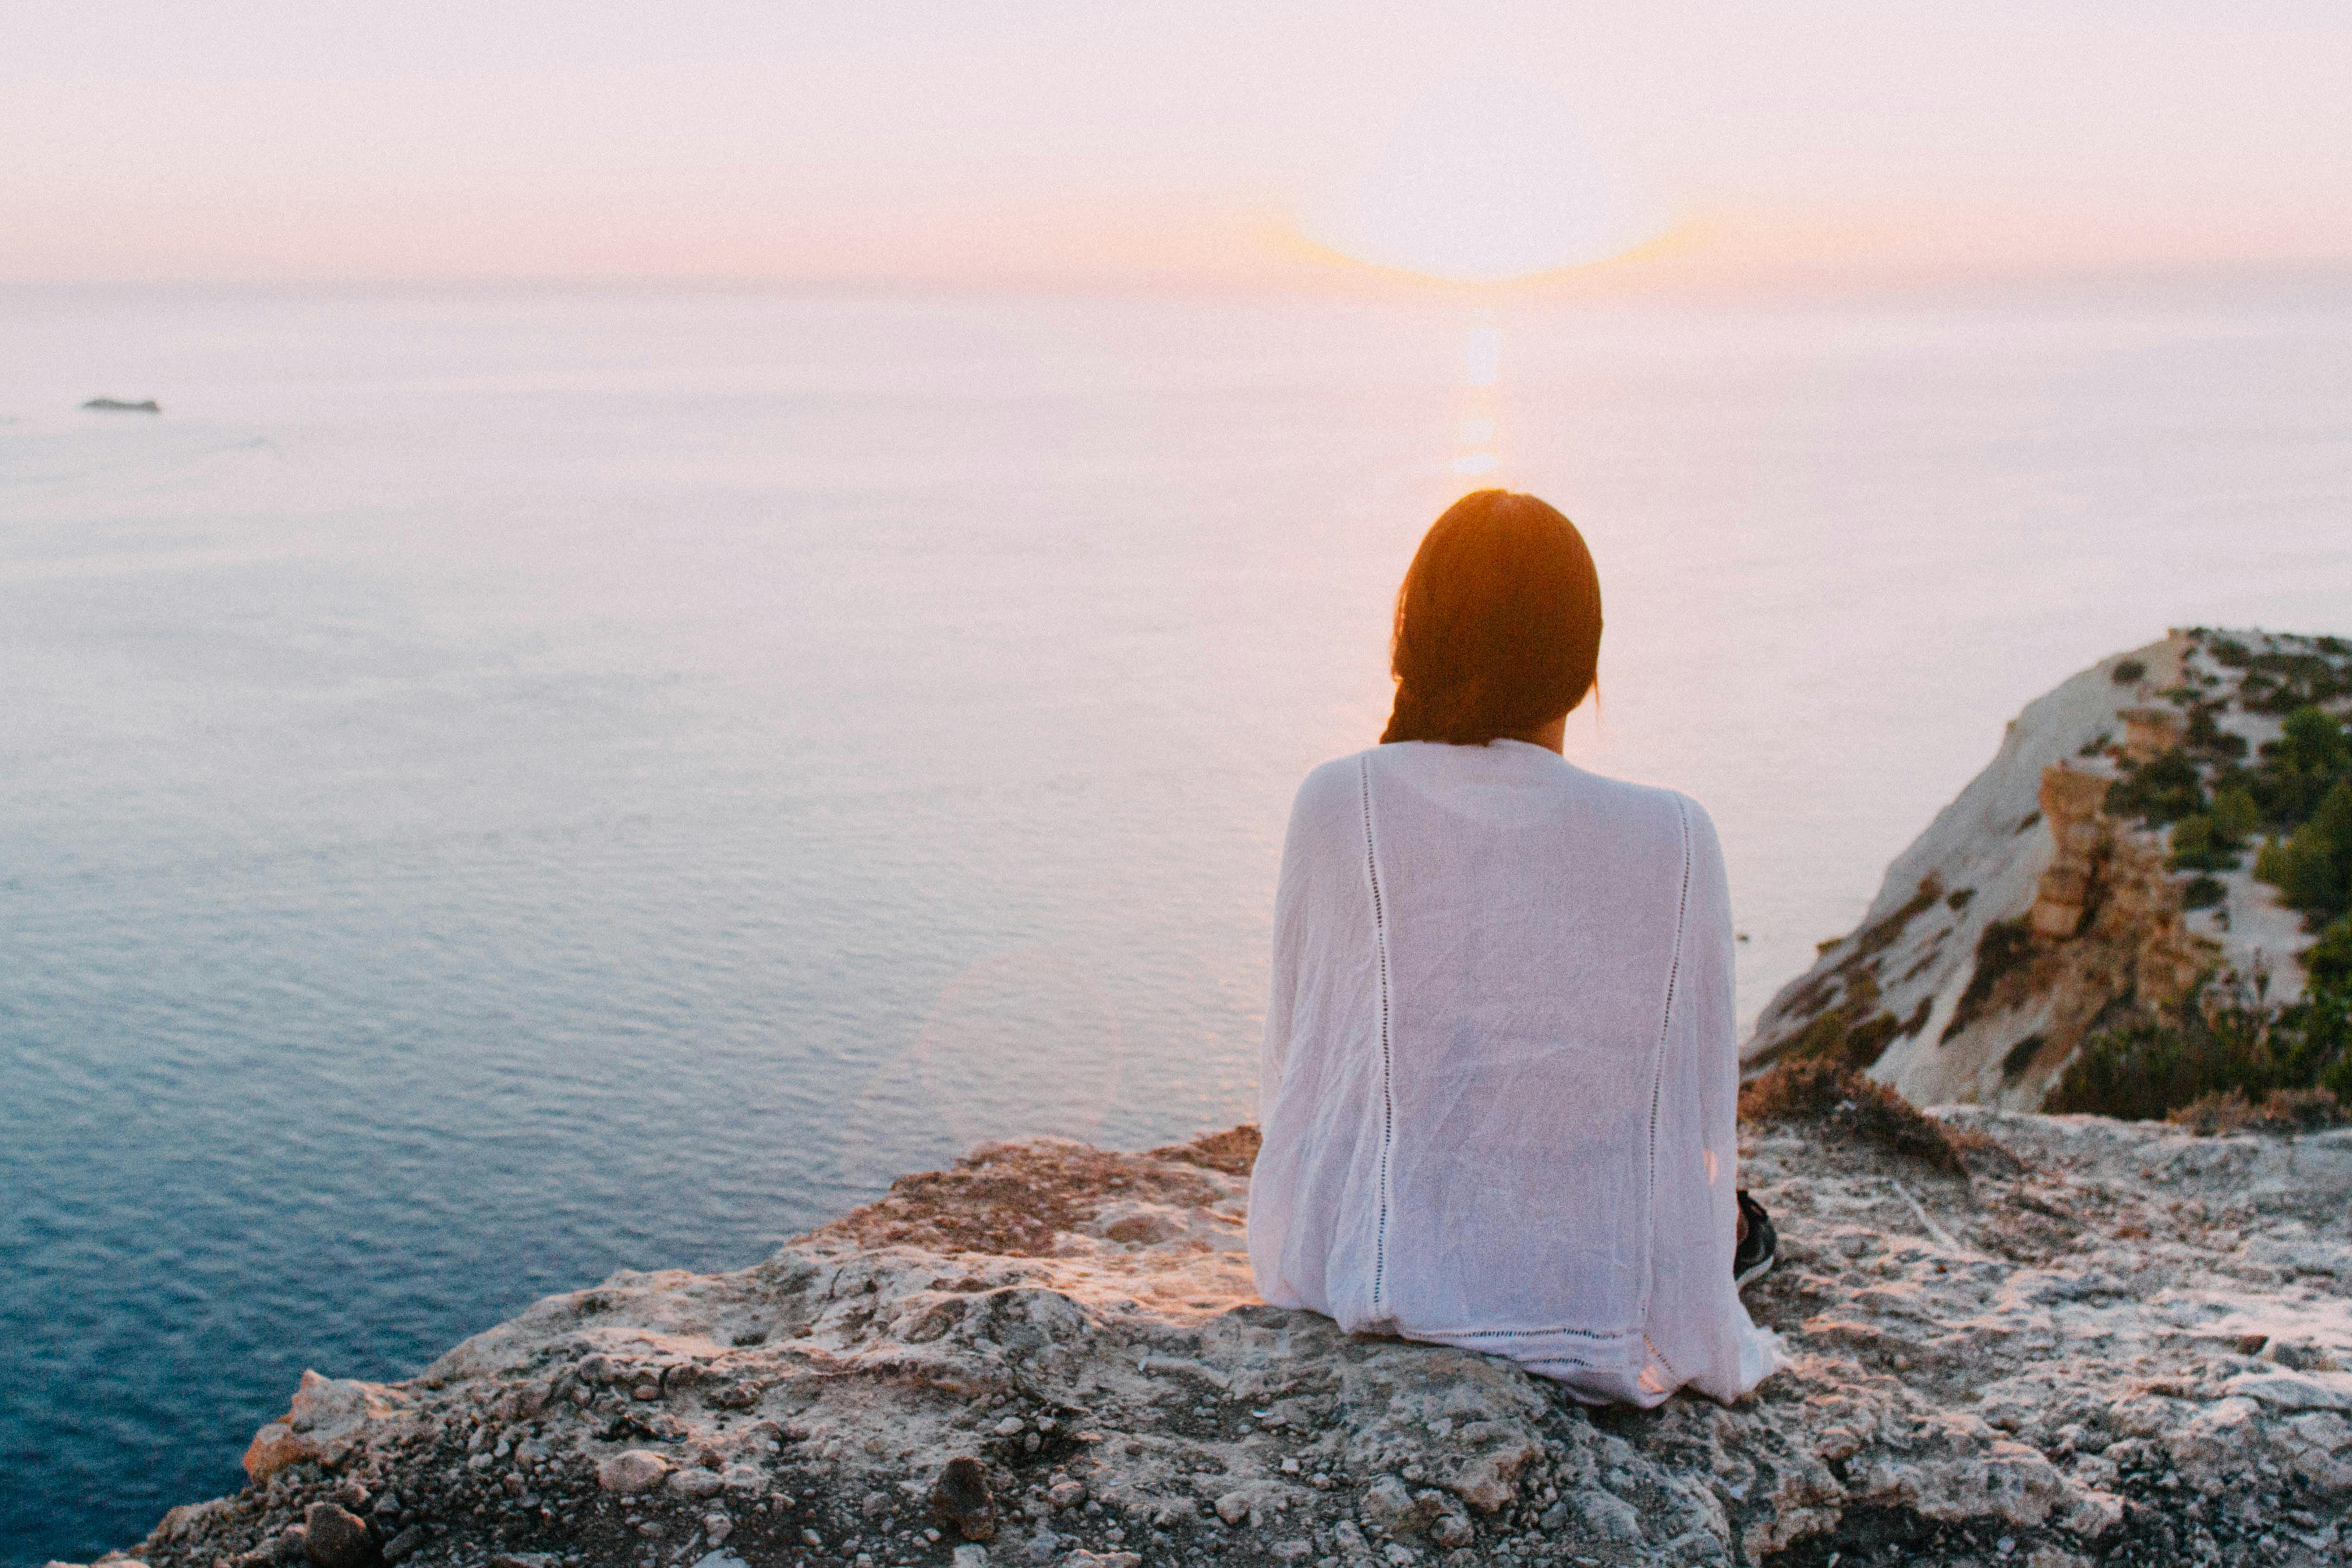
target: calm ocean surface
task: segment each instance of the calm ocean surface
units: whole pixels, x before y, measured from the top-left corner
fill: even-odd
[[[300,1371],[395,1378],[538,1296],[630,1267],[740,1268],[782,1238],[984,1137],[1046,1131],[1139,1146],[1250,1114],[1271,890],[1289,795],[1306,768],[1377,736],[1389,598],[1421,529],[1467,481],[1456,460],[1492,445],[1497,480],[1554,499],[1587,531],[1608,595],[1601,714],[1570,723],[1574,761],[1691,791],[1715,813],[1731,860],[1747,1016],[1866,905],[1885,864],[1987,758],[2021,702],[2105,653],[2191,622],[2352,631],[2352,285],[1784,307],[1551,307],[1505,311],[1492,407],[1465,384],[1465,311],[1281,302],[693,294],[0,292],[0,1563],[84,1556],[135,1538],[170,1504],[231,1489],[251,1429],[280,1410]],[[161,399],[163,417],[80,413],[89,395]]]

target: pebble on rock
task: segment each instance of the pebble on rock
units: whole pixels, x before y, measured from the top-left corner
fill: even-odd
[[[599,1485],[605,1490],[625,1495],[642,1493],[660,1485],[670,1469],[670,1462],[659,1454],[646,1449],[632,1449],[609,1457],[599,1463],[597,1469]]]
[[[1637,1511],[1631,1505],[1612,1494],[1595,1489],[1585,1489],[1575,1494],[1574,1504],[1589,1525],[1608,1538],[1627,1541],[1639,1539],[1642,1533]]]
[[[321,1568],[365,1568],[380,1560],[380,1551],[366,1524],[357,1516],[335,1502],[313,1503],[306,1512],[304,1552],[309,1562]]]
[[[950,1459],[930,1491],[930,1505],[941,1521],[955,1527],[968,1542],[983,1542],[993,1538],[996,1531],[996,1508],[980,1462],[972,1456],[959,1456]]]
[[[1447,1513],[1437,1521],[1432,1531],[1433,1538],[1439,1546],[1449,1550],[1469,1546],[1475,1539],[1475,1528],[1467,1518],[1458,1513]]]
[[[723,1489],[725,1482],[718,1471],[697,1467],[675,1470],[668,1478],[668,1489],[681,1496],[692,1499],[705,1499],[715,1495]]]

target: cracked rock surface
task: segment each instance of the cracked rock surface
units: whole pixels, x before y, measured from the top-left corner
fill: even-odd
[[[1327,1320],[1256,1302],[1243,1247],[1250,1129],[1139,1155],[1045,1139],[988,1145],[729,1276],[635,1272],[540,1302],[396,1385],[306,1377],[287,1416],[257,1435],[239,1495],[173,1510],[135,1553],[155,1568],[253,1568],[285,1561],[547,1568],[583,1565],[1188,1564],[1771,1563],[2346,1563],[2352,1547],[2352,1132],[2200,1138],[2166,1126],[1962,1110],[1948,1117],[1987,1135],[1962,1174],[1895,1155],[1821,1121],[1748,1127],[1745,1173],[1780,1223],[1782,1261],[1748,1297],[1794,1363],[1736,1407],[1683,1395],[1655,1412],[1587,1411],[1506,1360],[1339,1331]]]

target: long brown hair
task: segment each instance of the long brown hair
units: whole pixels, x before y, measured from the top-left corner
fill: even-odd
[[[1381,742],[1430,741],[1473,745],[1536,730],[1578,707],[1593,685],[1603,620],[1598,576],[1583,537],[1560,511],[1530,495],[1489,489],[1465,495],[1438,518],[1423,537],[1398,594],[1391,668],[1398,685],[1394,707]]]

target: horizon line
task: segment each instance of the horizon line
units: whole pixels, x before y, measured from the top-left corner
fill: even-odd
[[[1365,264],[1315,276],[1288,271],[1258,276],[1175,271],[1055,275],[1040,273],[953,279],[924,274],[819,274],[675,271],[502,275],[480,272],[297,276],[179,274],[98,278],[0,278],[0,293],[50,293],[139,291],[206,293],[684,293],[834,296],[1285,299],[1339,302],[1507,306],[1632,302],[1653,299],[1876,297],[2097,288],[2181,289],[2254,281],[2314,284],[2352,279],[2352,253],[2339,258],[2155,259],[2135,262],[2062,263],[2000,268],[1937,267],[1917,262],[1809,261],[1728,268],[1637,267],[1604,262],[1496,283],[1451,282]]]

